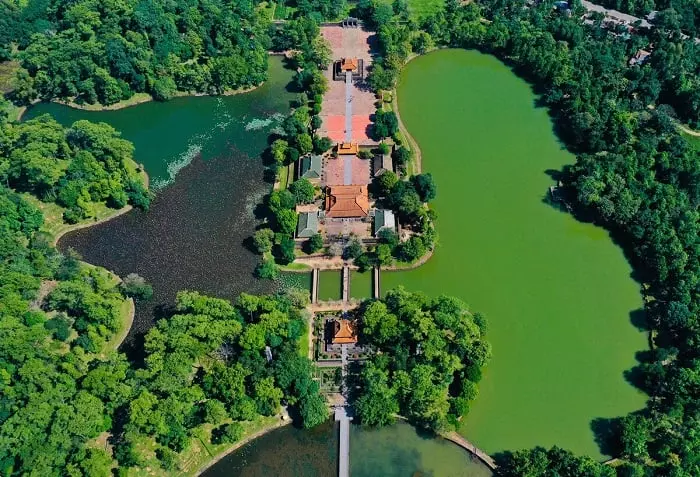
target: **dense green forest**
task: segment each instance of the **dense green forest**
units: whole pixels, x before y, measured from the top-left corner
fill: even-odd
[[[425,19],[421,25],[400,20],[407,17],[400,2],[387,10],[386,3],[360,2],[363,16],[378,27],[380,56],[369,80],[375,89],[392,89],[401,67],[412,52],[424,52],[435,46],[475,48],[497,55],[535,84],[543,103],[549,107],[560,136],[577,156],[577,162],[554,176],[563,181],[580,219],[594,221],[608,227],[625,247],[637,270],[646,302],[646,321],[654,345],[652,350],[639,353],[640,364],[627,377],[650,395],[646,410],[605,423],[606,435],[598,435],[605,451],[622,458],[617,475],[659,475],[692,476],[700,474],[700,441],[697,437],[700,395],[698,378],[700,374],[699,321],[698,205],[700,201],[700,157],[678,133],[673,114],[697,124],[700,104],[698,82],[700,51],[692,39],[682,37],[679,22],[662,19],[653,30],[627,36],[606,30],[600,23],[585,26],[577,13],[567,16],[547,2],[523,8],[524,2],[483,1],[464,5],[449,0],[443,10]],[[611,469],[556,449],[546,451],[540,448],[501,456],[503,475],[611,475]],[[637,50],[654,44],[651,60],[642,66],[628,64]]]
[[[131,98],[136,93],[147,93],[160,100],[168,99],[178,92],[217,94],[260,84],[267,76],[267,56],[276,32],[272,22],[273,2],[205,0],[168,2],[161,0],[143,0],[118,3],[93,1],[33,0],[26,2],[9,0],[0,3],[0,61],[16,57],[22,65],[14,80],[13,101],[27,103],[36,99],[59,99],[107,105]],[[325,19],[336,17],[345,10],[345,1],[299,0],[289,3],[298,18],[304,18],[315,24]]]
[[[20,195],[3,186],[0,191],[2,249],[0,267],[0,370],[2,393],[0,401],[0,470],[3,475],[110,476],[114,458],[92,443],[101,434],[109,435],[115,457],[123,469],[143,463],[143,440],[153,439],[161,466],[172,471],[177,467],[176,453],[187,448],[197,431],[209,425],[213,442],[229,442],[242,437],[239,422],[277,413],[282,402],[297,410],[301,422],[310,427],[327,419],[325,403],[311,377],[311,362],[298,353],[298,338],[306,331],[302,310],[308,302],[308,294],[292,292],[274,297],[241,296],[235,306],[225,301],[187,292],[179,294],[174,314],[147,334],[143,367],[128,363],[123,355],[110,352],[106,344],[122,326],[125,287],[120,287],[107,272],[80,263],[74,256],[58,254],[41,231],[43,215]],[[269,345],[274,360],[266,361],[264,349]]]
[[[354,405],[362,424],[372,426],[384,425],[393,422],[395,414],[402,415],[415,425],[436,432],[452,430],[458,425],[458,419],[467,414],[470,402],[478,395],[477,383],[481,380],[481,368],[488,362],[491,352],[490,344],[484,339],[487,324],[481,315],[471,313],[465,304],[456,298],[444,297],[430,299],[419,293],[411,293],[401,288],[389,292],[383,300],[364,302],[359,311],[359,325],[360,343],[371,350],[370,357],[362,367],[358,379],[358,390]]]
[[[228,2],[207,0],[191,2],[141,1],[117,3],[96,2],[91,0],[75,2],[37,0],[20,9],[5,1],[6,20],[11,26],[4,31],[5,57],[10,39],[19,49],[17,56],[22,66],[17,75],[13,97],[18,102],[28,102],[34,99],[70,99],[80,102],[110,104],[129,98],[136,92],[146,92],[158,99],[167,99],[178,91],[213,93],[257,85],[266,78],[270,20],[264,10],[256,8],[256,3],[249,0]]]

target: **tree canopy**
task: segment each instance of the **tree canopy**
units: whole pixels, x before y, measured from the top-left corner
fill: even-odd
[[[371,356],[363,366],[359,378],[360,390],[355,402],[355,407],[363,424],[373,426],[384,425],[393,421],[395,414],[401,414],[414,424],[437,432],[455,428],[458,419],[468,412],[469,404],[477,395],[477,383],[481,376],[480,370],[489,360],[492,346],[484,339],[485,325],[482,317],[473,315],[464,303],[455,298],[443,296],[431,299],[419,293],[409,293],[401,287],[389,292],[384,300],[366,301],[360,309],[359,320],[360,342],[371,350]]]

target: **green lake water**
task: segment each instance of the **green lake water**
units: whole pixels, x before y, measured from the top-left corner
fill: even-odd
[[[396,425],[375,430],[352,426],[350,436],[350,477],[408,477],[412,476],[457,477],[491,477],[493,472],[464,449],[442,438],[426,437],[419,434],[414,427],[399,421]]]
[[[341,272],[337,270],[325,270],[319,272],[318,295],[318,300],[340,300],[342,296],[342,289]]]
[[[269,61],[269,80],[259,88],[249,93],[227,96],[181,97],[165,102],[151,102],[115,111],[84,111],[53,103],[41,103],[30,108],[24,116],[23,121],[48,112],[60,123],[68,125],[77,120],[85,119],[96,122],[106,122],[122,133],[123,137],[131,141],[135,147],[135,160],[144,166],[149,175],[152,188],[158,190],[173,183],[176,175],[197,158],[211,160],[232,151],[251,156],[260,164],[259,155],[265,147],[270,131],[279,125],[288,111],[289,102],[294,96],[286,89],[293,73],[284,69],[280,57],[271,57]]]
[[[631,324],[631,314],[642,307],[638,284],[631,279],[631,266],[603,229],[581,222],[543,202],[553,181],[547,173],[575,160],[556,139],[546,110],[535,106],[536,97],[529,86],[495,58],[472,51],[442,50],[411,61],[402,72],[398,89],[399,107],[403,122],[422,148],[423,171],[432,173],[436,181],[439,243],[433,257],[423,266],[409,272],[382,273],[382,291],[399,285],[431,295],[446,294],[458,296],[488,317],[493,356],[462,432],[472,441],[490,453],[540,445],[556,445],[598,458],[602,457],[591,428],[593,419],[620,416],[644,406],[645,396],[626,382],[623,373],[635,365],[635,352],[646,348],[646,336]]]
[[[372,276],[372,272],[368,271],[361,273],[355,270],[352,270],[350,275],[349,292],[351,298],[361,299],[372,298],[372,284],[373,280]]]
[[[461,448],[441,438],[428,438],[420,436],[411,425],[399,422],[395,425],[377,430],[369,430],[351,425],[350,452],[350,477],[491,477],[491,471]],[[338,425],[330,422],[308,431],[301,431],[290,426],[273,431],[247,444],[223,459],[205,472],[203,477],[331,477],[337,475],[338,457]]]

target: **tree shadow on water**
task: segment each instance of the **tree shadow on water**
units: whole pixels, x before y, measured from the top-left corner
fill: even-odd
[[[648,323],[646,311],[642,308],[637,308],[639,309],[633,310],[629,313],[630,317],[630,321],[638,330],[643,331],[650,331],[649,323]]]
[[[619,455],[621,450],[619,444],[619,439],[621,427],[619,418],[596,418],[591,421],[590,426],[594,434],[595,441],[599,447],[601,453],[605,455]]]

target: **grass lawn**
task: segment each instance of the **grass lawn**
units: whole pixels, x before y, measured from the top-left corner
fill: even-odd
[[[696,151],[700,152],[700,136],[694,136],[689,134],[683,133],[682,134],[682,135]]]
[[[435,12],[444,4],[444,0],[408,0],[409,8],[412,16],[417,19],[423,19],[431,14]]]
[[[203,425],[196,429],[188,447],[179,455],[178,464],[178,469],[173,471],[167,471],[161,468],[155,453],[158,446],[153,438],[143,436],[136,444],[136,450],[142,459],[143,465],[137,468],[130,468],[125,475],[132,477],[187,477],[195,475],[199,469],[215,458],[238,445],[250,436],[268,427],[276,427],[281,424],[280,418],[275,416],[267,417],[259,416],[256,420],[242,423],[245,429],[245,434],[239,443],[215,445],[211,443],[211,433],[213,426],[209,424]]]
[[[95,204],[95,215],[93,218],[79,222],[75,224],[68,224],[63,221],[63,213],[66,209],[54,203],[45,203],[30,194],[23,194],[23,198],[34,205],[41,210],[44,215],[44,222],[41,231],[49,235],[51,243],[55,245],[57,239],[63,234],[69,231],[74,230],[88,226],[92,223],[107,219],[118,214],[119,210],[109,208],[104,204]]]
[[[305,321],[304,324],[304,328],[301,336],[298,343],[299,354],[304,357],[309,356],[309,335],[308,331],[309,323]]]
[[[444,0],[408,0],[408,6],[411,16],[416,20],[421,20],[435,12],[444,4]],[[394,0],[384,0],[387,4],[392,4]]]
[[[303,263],[293,263],[295,262],[285,265],[280,265],[279,267],[281,271],[311,271],[312,269],[310,266]]]
[[[274,20],[284,20],[292,17],[295,11],[296,11],[296,7],[287,6],[283,5],[277,4],[274,13]]]
[[[99,103],[90,104],[88,103],[74,103],[69,101],[65,103],[72,107],[89,111],[95,111],[116,110],[139,104],[146,102],[152,101],[153,99],[151,95],[147,93],[135,93],[131,98],[108,105],[103,105]]]
[[[105,220],[124,212],[124,209],[113,209],[108,207],[104,204],[94,204],[94,217],[79,222],[75,224],[69,224],[64,222],[63,215],[65,208],[55,203],[42,202],[34,196],[24,192],[23,198],[41,210],[44,216],[44,223],[41,230],[49,235],[51,243],[55,245],[58,237],[69,231],[85,227],[97,222]],[[130,161],[126,166],[129,171],[136,173],[138,166],[134,161]],[[143,170],[140,174],[145,184],[148,185],[148,178]]]

